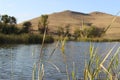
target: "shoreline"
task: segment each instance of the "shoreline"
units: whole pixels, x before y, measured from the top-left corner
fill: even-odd
[[[0,34],[0,44],[42,44],[43,39],[43,35],[39,34],[18,34],[20,35],[16,34],[9,34],[11,35]],[[46,35],[45,41],[43,42],[48,43],[53,43],[54,42],[54,38],[52,36]]]
[[[68,41],[72,41],[83,42],[120,42],[120,39],[113,39],[107,38],[109,39],[105,38],[101,38],[103,37],[97,38],[82,38],[74,39],[70,38],[70,40],[67,36],[66,40]],[[63,40],[65,38],[59,38],[61,37],[57,38],[59,37],[55,38],[57,37],[53,38],[56,40],[60,40],[58,39]]]
[[[3,34],[0,34],[0,44],[41,44],[43,39],[43,35],[39,34],[11,34],[7,35]],[[100,38],[80,38],[76,40],[71,38],[68,38],[67,36],[66,41],[70,41],[85,42],[120,42],[120,39],[114,39]],[[53,35],[54,36],[46,35],[45,42],[43,43],[53,43],[53,42],[58,40],[62,40],[66,37],[61,38],[57,36],[56,37]]]

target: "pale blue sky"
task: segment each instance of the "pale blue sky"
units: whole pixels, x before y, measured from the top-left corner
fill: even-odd
[[[56,12],[58,12],[66,10],[71,10],[80,12],[89,13],[95,11],[105,12],[111,14],[115,15],[120,9],[120,0],[0,0],[0,14],[7,14],[11,16],[15,16],[17,18],[18,22],[20,22],[30,19],[40,16],[42,14],[50,14]]]

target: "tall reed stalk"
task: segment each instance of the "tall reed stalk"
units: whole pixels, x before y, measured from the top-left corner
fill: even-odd
[[[70,78],[68,70],[68,65],[66,56],[65,51],[65,45],[67,37],[66,35],[65,39],[64,37],[62,41],[61,39],[61,50],[64,61],[66,72],[67,76],[67,80],[70,80]]]
[[[33,71],[32,80],[36,80],[36,68],[37,68],[36,65],[38,66],[38,73],[37,71],[38,78],[37,79],[39,80],[43,80],[44,76],[44,61],[43,57],[44,59],[44,55],[43,51],[45,38],[46,37],[47,27],[45,27],[45,29],[42,41],[40,52],[40,56],[37,64],[36,62],[33,67]]]
[[[47,31],[47,27],[45,27],[45,29],[42,42],[40,51],[40,55],[39,59],[37,63],[35,62],[33,66],[33,70],[32,74],[33,72],[32,76],[32,80],[36,80],[36,75],[38,77],[37,80],[43,80],[45,75],[45,67],[44,63],[48,63],[52,65],[59,73],[60,71],[60,69],[54,64],[50,61],[50,60],[56,49],[58,46],[59,42],[58,40],[55,47],[51,52],[49,58],[45,60],[44,58],[44,54],[46,53],[43,52],[45,41]],[[38,67],[38,71],[37,69]],[[34,53],[33,54],[34,56]]]
[[[12,47],[10,51],[11,57],[10,55],[11,59],[11,73],[10,78],[11,76],[10,80],[14,80],[14,76],[13,65],[13,58]]]
[[[112,25],[117,18],[117,17],[120,13],[120,10],[115,16],[114,18],[113,16],[112,22],[104,29],[103,34],[105,34]]]
[[[111,55],[113,50],[115,49],[116,45],[114,45],[112,49],[108,50],[110,51],[106,54],[107,55],[103,57],[105,58],[100,57],[96,52],[96,50],[94,50],[94,46],[90,46],[89,55],[90,53],[89,58],[89,60],[85,62],[84,76],[84,80],[94,80],[98,79],[99,75],[104,74],[105,76],[100,78],[100,80],[116,80],[117,79],[118,80],[119,74],[116,73],[118,72],[113,72],[117,70],[115,69],[118,69],[118,64],[119,66],[118,61],[119,59],[118,54],[120,51],[120,46],[115,53],[114,52],[113,57],[110,57],[110,55]],[[106,62],[109,57],[109,59],[110,59],[108,63],[108,65]],[[106,63],[107,65],[104,64]]]

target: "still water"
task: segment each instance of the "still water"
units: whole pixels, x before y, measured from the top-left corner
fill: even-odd
[[[34,63],[37,63],[39,60],[41,45],[25,45],[21,44],[23,45],[1,45],[0,48],[0,80],[32,80],[32,72]],[[52,55],[49,60],[49,62],[47,62],[48,59],[55,47],[56,43],[51,43],[53,44],[48,44],[44,46],[43,50],[44,56],[44,61],[46,61],[44,65],[45,69],[44,67],[45,73],[44,80],[66,80],[66,74],[64,61],[60,47],[60,46],[57,47],[55,51]],[[73,68],[73,63],[76,69],[76,74],[78,78],[81,77],[83,77],[83,72],[85,59],[88,59],[89,57],[89,49],[90,43],[88,42],[75,42],[69,41],[71,42],[67,42],[65,46],[65,51],[66,59],[68,66],[68,71],[70,76]],[[116,47],[113,52],[114,53],[119,46],[120,48],[120,42],[105,42],[99,43],[93,42],[95,43],[92,43],[97,50],[100,56],[104,56],[115,44],[117,44]],[[59,71],[55,68],[52,64],[56,65],[59,70]]]

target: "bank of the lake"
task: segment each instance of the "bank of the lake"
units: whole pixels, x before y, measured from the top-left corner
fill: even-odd
[[[0,44],[41,44],[43,40],[43,34],[9,34],[11,35],[5,34],[0,34]],[[82,42],[80,41],[85,42],[89,42],[87,41],[92,42],[120,42],[120,41],[119,37],[118,39],[114,39],[100,38],[80,38],[76,39],[67,37],[62,37],[51,35],[53,36],[47,35],[46,34],[44,43],[53,43],[55,41],[60,40],[64,40],[66,38],[67,41],[75,41]]]
[[[83,41],[88,42],[86,41],[97,42],[120,42],[120,39],[113,39],[101,38],[81,38],[75,41]]]
[[[84,42],[120,42],[120,38],[113,39],[111,38],[107,38],[99,37],[95,38],[97,37],[89,38],[79,38],[75,39],[74,37],[60,37],[56,36],[55,35],[54,40],[64,40],[66,38],[67,41],[71,41]]]
[[[14,34],[7,35],[3,34],[0,34],[0,44],[41,44],[43,40],[43,35],[37,34],[18,34],[20,35]],[[44,43],[45,42],[46,43],[50,43],[54,42],[54,38],[52,36],[46,35]]]

